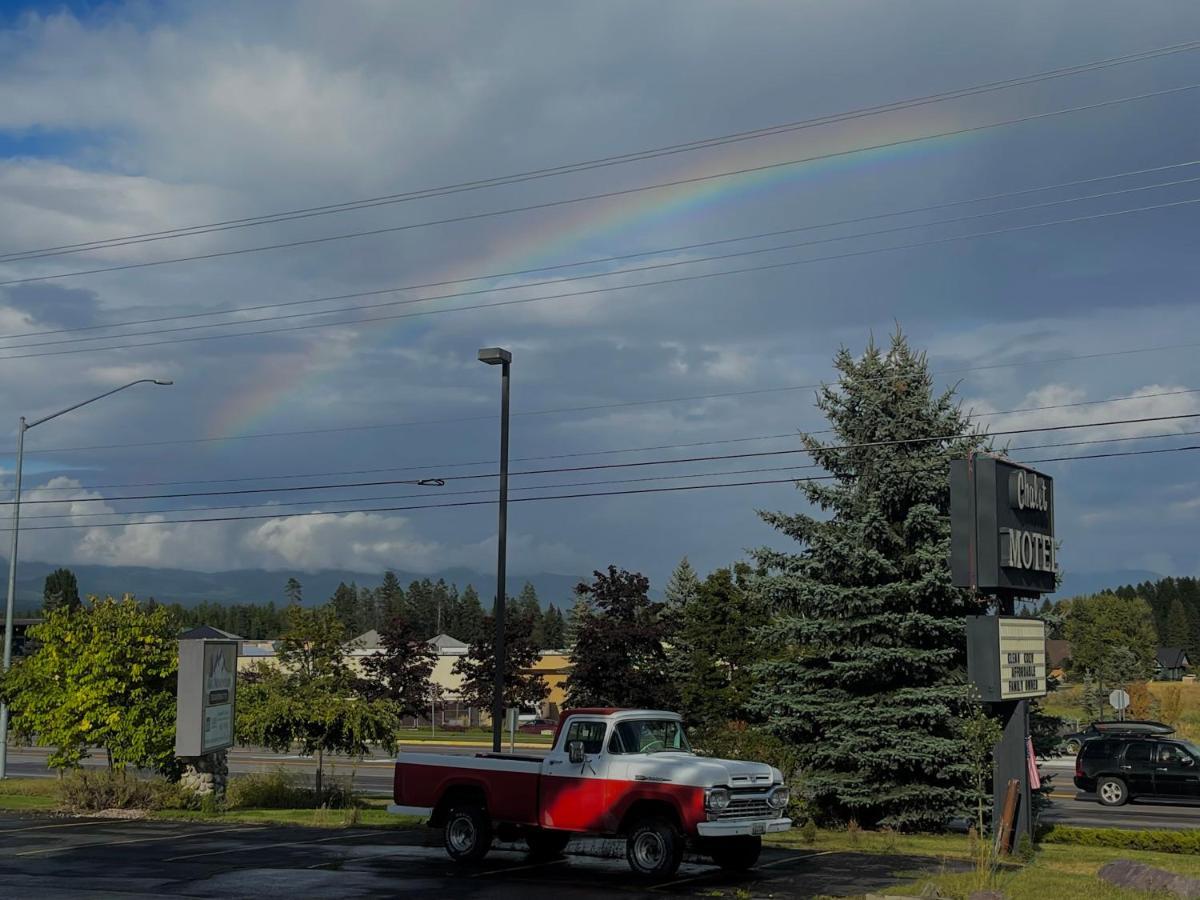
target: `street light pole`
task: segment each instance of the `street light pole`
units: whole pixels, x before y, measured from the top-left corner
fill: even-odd
[[[493,752],[501,753],[504,710],[504,673],[506,656],[505,637],[507,504],[508,492],[510,366],[512,357],[510,352],[501,348],[484,348],[479,351],[478,359],[490,365],[501,365],[500,477],[499,484],[497,583],[495,606],[495,632],[494,643],[495,661],[492,711],[493,739]]]
[[[167,386],[173,384],[171,380],[139,379],[126,384],[28,423],[23,415],[19,418],[12,521],[3,649],[3,672],[7,672],[11,665],[12,649],[14,633],[14,610],[18,547],[23,460],[23,448],[25,432],[36,426],[138,384],[145,383]],[[9,713],[8,704],[0,701],[0,779],[7,778],[7,744]]]

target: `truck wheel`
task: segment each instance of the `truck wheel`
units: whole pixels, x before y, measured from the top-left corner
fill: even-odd
[[[551,859],[561,856],[571,837],[570,832],[549,830],[535,830],[526,833],[525,840],[531,855],[538,858]]]
[[[709,853],[715,864],[723,869],[731,871],[742,871],[752,868],[759,858],[762,847],[761,837],[753,836],[739,836],[715,840],[709,847]]]
[[[1099,780],[1096,790],[1100,803],[1107,806],[1122,806],[1129,800],[1129,793],[1126,785],[1123,780],[1113,777],[1104,777]]]
[[[452,807],[447,816],[444,829],[444,846],[449,856],[457,862],[471,862],[481,860],[490,849],[492,841],[492,831],[491,822],[483,808],[476,806]]]
[[[672,823],[660,818],[649,818],[638,823],[628,835],[626,856],[629,866],[636,875],[646,878],[666,879],[673,875],[681,864],[684,848],[684,840]]]

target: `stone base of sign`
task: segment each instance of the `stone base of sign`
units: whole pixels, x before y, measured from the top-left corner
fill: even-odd
[[[200,797],[212,795],[218,800],[224,799],[228,776],[228,762],[227,751],[224,750],[198,757],[181,757],[184,767],[180,785],[186,791]]]

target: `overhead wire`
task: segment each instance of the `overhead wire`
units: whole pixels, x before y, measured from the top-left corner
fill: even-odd
[[[587,160],[411,191],[260,215],[74,243],[0,253],[0,262],[124,246],[129,244],[177,238],[356,210],[499,186],[635,162],[772,136],[921,106],[1162,57],[1200,48],[1200,41],[1189,41],[1115,57],[903,100],[744,131]]]
[[[955,224],[1039,209],[1200,182],[1199,176],[1035,203],[943,219],[899,225],[886,228],[716,254],[541,280],[434,295],[330,309],[271,315],[224,322],[191,324],[111,335],[84,336],[22,343],[0,347],[0,351],[26,349],[222,328],[234,328],[263,323],[342,314],[418,304],[434,301],[484,295],[613,277],[771,253]],[[632,254],[625,257],[669,255],[687,249],[748,241],[846,224],[856,220],[846,220],[841,222],[815,224]],[[856,221],[922,211],[918,209],[879,216],[863,217]],[[386,292],[409,290],[407,286],[383,291]],[[582,262],[564,266],[590,264]]]
[[[551,265],[475,275],[297,300],[284,301],[102,324],[95,324],[0,335],[0,341],[15,341],[32,337],[116,329],[174,321],[180,321],[361,298],[477,281],[485,281],[660,255],[785,235],[805,231],[846,226],[880,219],[900,217],[978,203],[999,200],[1200,165],[1200,159],[1191,160],[991,194],[819,223],[641,251],[597,257]],[[1192,178],[1064,199],[1031,206],[1013,207],[982,214],[991,215],[1022,211],[1044,205],[1054,205],[1194,182]],[[508,288],[495,288],[491,290],[526,288],[559,283],[561,280],[528,282]],[[308,314],[320,315],[374,307],[340,307]],[[407,301],[412,303],[469,295],[465,292]],[[245,319],[196,327],[220,327],[246,324]],[[131,337],[135,334],[97,336],[94,340]],[[913,224],[909,227],[923,227],[948,223],[944,221]],[[0,346],[0,350],[15,349],[20,346],[41,346],[45,344]],[[859,233],[844,238],[868,236]],[[591,273],[578,278],[598,277]],[[619,274],[606,271],[601,275]]]
[[[305,478],[331,477],[453,469],[498,464],[496,459],[424,464],[284,474],[276,473],[231,478],[84,484],[67,487],[38,487],[39,492],[107,489],[117,487],[149,487],[197,484],[218,484]],[[800,439],[802,434],[818,435],[831,433],[832,428],[811,430],[798,429],[791,432],[618,448],[511,457],[509,462],[529,462],[613,455],[785,439]],[[1032,412],[1055,410],[1155,399],[1200,393],[1200,388],[1183,388],[1174,390],[1134,394],[1130,396],[1021,407],[1011,409],[968,413],[974,420]]]
[[[50,273],[0,281],[0,287],[155,267],[257,253],[395,233],[446,224],[455,224],[500,216],[562,207],[602,199],[606,199],[748,174],[752,174],[870,151],[888,149],[938,138],[952,137],[1122,104],[1171,95],[1200,88],[1200,82],[1153,91],[1004,120],[839,151],[733,170],[544,202],[380,228],[273,243],[156,260],[128,263],[67,272]]]

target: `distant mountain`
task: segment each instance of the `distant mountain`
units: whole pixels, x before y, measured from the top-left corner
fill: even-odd
[[[1113,590],[1125,585],[1134,585],[1147,581],[1156,581],[1164,577],[1159,573],[1147,570],[1130,569],[1093,572],[1073,572],[1068,570],[1064,574],[1062,585],[1053,596],[1055,600],[1098,593],[1107,590]]]
[[[191,606],[204,601],[226,603],[264,603],[273,600],[278,604],[285,602],[283,590],[290,572],[250,569],[208,573],[181,569],[121,566],[74,565],[69,567],[76,574],[81,594],[120,595],[129,592],[142,599],[153,597],[160,602]],[[575,585],[585,578],[545,572],[530,575],[513,575],[505,579],[509,596],[516,596],[527,581],[532,583],[544,608],[552,602],[563,611],[573,603]],[[302,585],[305,605],[318,605],[328,600],[340,582],[355,582],[360,586],[376,587],[384,574],[341,570],[323,570],[312,573],[294,573]],[[441,578],[462,590],[469,584],[474,585],[486,607],[495,591],[495,575],[461,568],[454,568],[426,575],[393,570],[405,588],[412,581],[427,577],[434,581]],[[57,565],[31,561],[20,561],[15,608],[19,610],[38,608],[42,604],[44,579]]]

